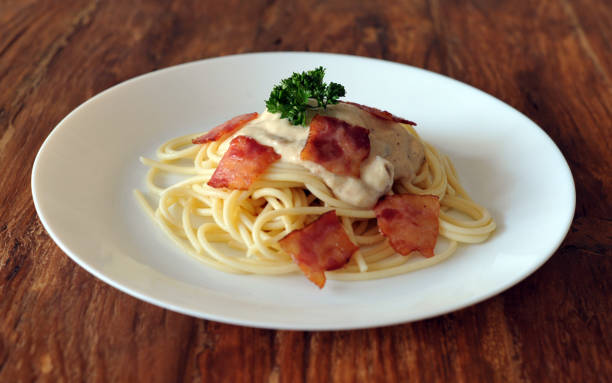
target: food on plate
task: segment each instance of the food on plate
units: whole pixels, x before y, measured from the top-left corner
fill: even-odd
[[[477,243],[486,240],[496,227],[488,210],[471,200],[459,182],[451,161],[417,135],[414,122],[370,106],[338,100],[346,94],[343,85],[323,83],[324,69],[320,67],[311,71],[294,74],[273,88],[263,112],[237,115],[207,132],[174,138],[159,147],[156,160],[141,158],[142,162],[150,167],[146,180],[150,194],[156,201],[153,208],[142,193],[136,191],[137,198],[163,230],[184,250],[206,264],[226,272],[265,274],[286,274],[300,271],[319,287],[323,287],[327,279],[354,280],[381,278],[408,272],[436,264],[452,255],[459,243]],[[167,183],[169,175],[183,175],[182,179]]]

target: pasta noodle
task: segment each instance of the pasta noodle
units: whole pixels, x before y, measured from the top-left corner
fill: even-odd
[[[440,197],[439,236],[447,240],[438,242],[437,249],[442,248],[434,257],[425,258],[416,253],[406,256],[397,255],[377,229],[374,210],[355,207],[338,199],[321,179],[299,164],[277,161],[247,190],[217,189],[206,185],[222,157],[223,140],[194,146],[190,141],[199,135],[188,135],[170,140],[157,149],[157,160],[141,158],[141,162],[150,167],[146,179],[148,192],[159,201],[153,208],[140,191],[135,191],[135,196],[148,214],[182,249],[207,265],[222,271],[234,273],[279,274],[293,273],[300,270],[290,256],[281,250],[278,241],[294,230],[302,228],[325,212],[335,210],[352,242],[360,248],[343,268],[325,273],[329,279],[346,280],[361,280],[387,277],[431,266],[450,257],[460,243],[477,243],[486,240],[496,227],[488,210],[471,200],[461,185],[451,161],[426,142],[421,141],[425,149],[425,161],[413,180],[409,183],[396,181],[392,192],[431,195]],[[159,186],[159,179],[168,175],[181,175],[184,179],[167,187]],[[412,125],[404,125],[410,134],[420,140]],[[239,250],[240,255],[230,254],[225,246]]]

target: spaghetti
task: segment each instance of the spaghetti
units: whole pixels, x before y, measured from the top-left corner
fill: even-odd
[[[406,256],[399,255],[379,231],[373,208],[357,207],[338,198],[321,178],[302,165],[281,160],[274,163],[246,190],[232,190],[207,186],[232,137],[197,145],[191,143],[199,135],[188,135],[172,139],[157,148],[156,160],[141,157],[141,162],[150,167],[146,178],[147,188],[157,201],[153,208],[140,191],[135,191],[135,196],[151,217],[171,239],[186,252],[207,265],[228,273],[285,274],[300,271],[291,256],[282,250],[278,242],[294,230],[301,229],[326,212],[335,211],[351,241],[359,247],[344,267],[325,273],[328,278],[339,280],[362,280],[388,277],[434,265],[450,257],[461,242],[471,244],[485,241],[495,229],[495,223],[487,210],[473,201],[460,184],[456,171],[448,157],[441,154],[431,145],[421,140],[412,125],[402,125],[424,148],[424,162],[411,181],[396,180],[390,193],[439,196],[441,209],[439,217],[439,237],[445,239],[438,242],[435,257],[424,258],[416,252]],[[166,175],[182,175],[183,179],[166,187],[159,185],[159,180]],[[239,250],[240,255],[230,254],[226,246]]]

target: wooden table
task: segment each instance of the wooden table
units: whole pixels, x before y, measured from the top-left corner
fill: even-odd
[[[612,2],[600,0],[498,1],[493,0],[384,2],[324,1],[162,1],[0,0],[0,162],[2,171],[0,219],[0,381],[202,381],[206,382],[449,381],[558,381],[579,382],[612,381],[612,151]],[[437,318],[390,327],[357,331],[319,332],[274,331],[234,326],[185,316],[141,302],[99,281],[71,261],[46,234],[36,214],[30,191],[31,166],[41,143],[62,117],[93,95],[124,80],[163,67],[199,59],[244,52],[281,50],[324,51],[375,57],[421,67],[458,79],[494,95],[530,117],[550,135],[569,161],[576,182],[577,204],[574,222],[564,244],[544,266],[517,286],[480,304]]]

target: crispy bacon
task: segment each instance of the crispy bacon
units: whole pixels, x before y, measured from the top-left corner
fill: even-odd
[[[344,266],[358,247],[352,243],[334,211],[330,211],[322,215],[315,221],[303,228],[292,232],[279,241],[281,248],[291,256],[307,277],[320,288],[324,286],[326,279],[324,271],[337,269]]]
[[[384,236],[388,237],[390,244],[399,254],[406,255],[413,251],[418,251],[425,257],[433,257],[439,229],[439,218],[440,205],[438,196],[429,195],[421,195],[401,194],[385,196],[378,202],[374,209],[380,231]]]
[[[192,144],[202,144],[223,139],[232,135],[250,121],[254,119],[259,115],[255,112],[237,116],[214,128],[208,132],[203,135],[196,138],[192,140]]]
[[[356,177],[360,177],[360,167],[362,162],[368,157],[370,150],[369,131],[363,127],[351,125],[341,120],[331,117],[316,115],[311,122],[309,135],[305,146],[300,155],[301,159],[311,161],[321,165],[334,174],[345,175]]]
[[[368,112],[374,116],[381,119],[412,125],[416,127],[416,123],[409,120],[398,117],[394,115],[387,111],[385,111],[372,107],[352,102],[348,102],[344,101],[344,103],[356,106],[357,107]]]
[[[282,157],[271,147],[259,144],[255,139],[245,136],[238,136],[231,141],[228,149],[222,158],[207,185],[217,188],[225,187],[231,189],[238,189],[245,190],[273,163]]]

